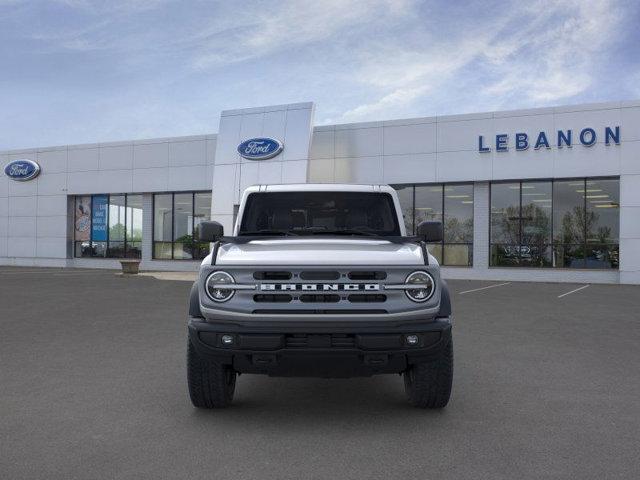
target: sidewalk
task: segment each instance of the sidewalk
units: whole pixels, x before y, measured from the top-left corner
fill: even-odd
[[[159,280],[179,281],[183,281],[194,282],[197,278],[199,272],[171,272],[159,271],[157,272],[141,272],[137,275],[144,276],[148,276],[153,277]]]

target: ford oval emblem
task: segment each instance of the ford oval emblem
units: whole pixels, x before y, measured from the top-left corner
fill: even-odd
[[[251,160],[262,160],[274,157],[280,153],[283,149],[283,144],[278,140],[270,138],[252,138],[243,142],[238,146],[237,150],[242,157]]]
[[[7,176],[13,180],[20,181],[27,181],[37,177],[41,170],[39,164],[31,160],[25,159],[15,160],[6,165],[4,171]]]

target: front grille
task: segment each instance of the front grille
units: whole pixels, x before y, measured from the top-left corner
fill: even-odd
[[[351,348],[355,347],[355,339],[354,335],[342,335],[338,334],[326,335],[316,335],[294,334],[285,336],[285,346],[288,348]]]
[[[278,302],[282,303],[286,303],[291,302],[293,297],[287,294],[257,294],[253,296],[254,302],[261,303],[267,303],[269,302],[274,303]]]
[[[302,271],[300,274],[300,278],[304,280],[338,280],[341,276],[340,272],[336,271],[312,270],[308,271]]]
[[[304,303],[336,303],[340,301],[340,296],[336,294],[303,294],[299,296],[299,300]]]
[[[352,294],[348,296],[348,300],[353,303],[381,303],[386,301],[387,297],[383,294]]]
[[[247,309],[255,314],[284,315],[289,316],[298,314],[307,315],[334,315],[383,314],[395,309],[395,300],[400,294],[396,292],[385,291],[382,284],[403,282],[406,275],[406,268],[392,268],[386,271],[375,267],[363,267],[325,268],[318,266],[310,266],[305,268],[288,267],[290,268],[266,267],[246,272],[244,278],[235,278],[238,283],[256,283],[256,290],[236,293],[236,298],[249,300],[255,310]]]
[[[384,271],[351,271],[347,275],[350,280],[358,281],[373,280],[383,280],[387,278],[387,273]]]
[[[253,273],[253,278],[257,280],[288,280],[292,278],[292,273],[288,271],[257,271]]]

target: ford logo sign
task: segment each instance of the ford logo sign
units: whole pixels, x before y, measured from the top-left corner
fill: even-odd
[[[25,159],[13,161],[6,165],[4,171],[7,176],[13,180],[20,181],[27,181],[37,177],[41,170],[39,164],[31,160]]]
[[[251,160],[262,160],[271,158],[277,156],[283,149],[283,144],[278,140],[270,138],[253,138],[243,142],[238,146],[237,150],[242,157]]]

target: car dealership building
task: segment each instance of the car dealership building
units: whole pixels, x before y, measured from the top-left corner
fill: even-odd
[[[252,184],[297,183],[347,183],[390,184],[398,190],[409,235],[421,220],[442,220],[444,225],[444,241],[430,247],[448,278],[624,283],[640,284],[640,100],[608,103],[345,124],[314,126],[314,103],[304,103],[223,111],[217,134],[41,148],[0,152],[0,265],[119,268],[118,258],[141,258],[143,270],[195,270],[210,246],[197,241],[198,223],[211,218],[220,221],[230,233],[243,189]],[[252,139],[276,144],[282,148],[269,158],[260,160],[244,158],[238,146]]]

